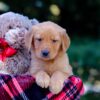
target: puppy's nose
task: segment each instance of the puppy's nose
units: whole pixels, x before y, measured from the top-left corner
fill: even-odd
[[[42,53],[43,58],[44,57],[48,57],[49,53],[49,51],[47,50],[43,50]]]

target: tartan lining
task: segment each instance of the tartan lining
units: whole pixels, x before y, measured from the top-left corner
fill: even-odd
[[[0,75],[0,88],[3,88],[4,90],[9,96],[12,100],[19,100],[19,99],[16,98],[20,98],[20,100],[27,100],[31,100],[28,96],[27,98],[27,94],[25,92],[27,88],[25,87],[28,85],[22,86],[22,85],[19,81],[19,79],[22,80],[18,77],[20,76],[15,75],[17,76],[11,75]],[[75,78],[77,81],[79,78],[75,76],[71,76],[71,79],[70,77],[69,79],[65,81],[63,90],[57,95],[53,95],[53,94],[49,92],[46,96],[47,97],[40,99],[43,100],[80,100],[81,95],[80,94],[81,91],[83,87],[83,85],[82,81],[78,81],[80,82],[78,83],[77,84],[72,82],[73,80],[72,78]],[[31,84],[32,81],[34,84],[34,78],[33,80],[29,80]],[[79,83],[81,85],[79,89],[77,86],[78,86]],[[14,93],[12,89],[11,89],[11,85],[12,87],[13,88],[15,92]],[[28,76],[25,77],[29,78]],[[0,100],[2,100],[1,98]],[[33,95],[34,97],[34,94]]]

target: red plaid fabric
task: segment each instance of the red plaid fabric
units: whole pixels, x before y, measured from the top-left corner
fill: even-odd
[[[52,95],[54,94],[50,93],[48,89],[43,89],[36,85],[35,82],[35,78],[32,77],[28,75],[8,75],[0,74],[0,100],[80,100],[80,97],[83,95],[84,91],[82,80],[78,77],[76,76],[72,76],[67,79],[66,79],[63,90],[57,95]]]

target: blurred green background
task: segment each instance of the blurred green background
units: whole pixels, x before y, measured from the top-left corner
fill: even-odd
[[[0,14],[10,11],[18,12],[27,16],[31,19],[31,18],[35,18],[39,20],[40,22],[44,21],[49,20],[53,21],[57,23],[63,27],[66,28],[69,35],[71,39],[71,45],[68,51],[70,62],[73,67],[74,74],[80,76],[84,83],[86,89],[86,93],[85,94],[81,99],[82,100],[100,100],[100,0],[0,0]]]

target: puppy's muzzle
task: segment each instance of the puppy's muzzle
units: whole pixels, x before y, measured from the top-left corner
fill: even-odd
[[[42,50],[41,54],[42,52],[42,57],[49,57],[49,53],[51,53],[47,50]]]

